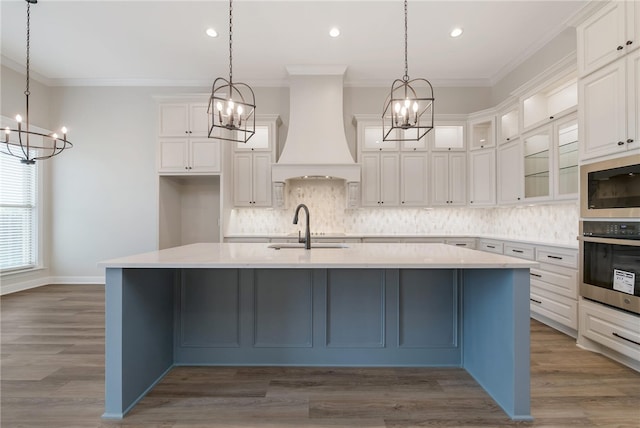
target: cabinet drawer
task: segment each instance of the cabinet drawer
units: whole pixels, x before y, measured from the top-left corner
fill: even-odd
[[[582,300],[580,304],[580,334],[611,349],[640,362],[640,317],[603,306],[599,304],[585,300]]]
[[[462,238],[458,239],[446,239],[445,242],[446,244],[454,246],[462,247],[466,248],[475,249],[475,239],[467,239]]]
[[[537,287],[532,284],[530,290],[530,309],[532,313],[539,314],[575,330],[578,328],[578,304],[577,300],[573,299],[550,292]]]
[[[573,268],[577,268],[578,255],[577,250],[567,250],[545,247],[537,247],[536,254],[536,260],[540,262],[547,263]]]
[[[504,244],[504,254],[507,255],[530,260],[535,260],[534,253],[534,247],[518,244]]]
[[[539,288],[559,294],[577,300],[578,295],[577,270],[563,268],[542,263],[539,267],[530,269],[531,284]]]
[[[480,240],[479,243],[479,250],[500,254],[503,254],[503,242],[484,240]]]

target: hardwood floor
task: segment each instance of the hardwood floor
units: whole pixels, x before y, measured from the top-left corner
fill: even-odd
[[[1,427],[161,427],[166,428],[239,427],[383,427],[396,428],[419,427],[640,427],[640,374],[606,358],[577,348],[574,340],[532,320],[531,369],[533,422],[513,423],[463,369],[360,368],[196,367],[175,368],[121,421],[102,421],[104,384],[104,295],[102,286],[76,286],[53,285],[1,297],[0,422]]]

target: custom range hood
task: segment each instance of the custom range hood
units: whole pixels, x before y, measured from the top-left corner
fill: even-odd
[[[284,147],[278,162],[272,166],[272,181],[283,182],[289,179],[304,177],[344,179],[348,182],[360,182],[360,166],[355,163],[349,149],[344,130],[343,107],[343,79],[346,66],[287,66],[290,79],[290,109],[288,133]]]

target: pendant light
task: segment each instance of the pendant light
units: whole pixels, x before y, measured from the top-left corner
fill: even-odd
[[[57,133],[45,134],[30,130],[29,113],[30,79],[30,12],[31,4],[36,4],[38,0],[25,0],[27,3],[26,72],[26,88],[24,92],[26,99],[26,114],[24,120],[20,114],[16,115],[17,128],[12,129],[8,127],[4,129],[4,140],[0,146],[0,152],[4,154],[19,158],[21,163],[30,165],[35,163],[36,160],[42,160],[47,159],[59,154],[64,150],[72,147],[72,145],[67,139],[67,128],[61,127],[62,138]]]
[[[404,28],[405,40],[405,72],[402,79],[396,79],[392,85],[390,94],[385,101],[383,113],[383,141],[418,141],[434,128],[434,102],[433,87],[428,80],[421,78],[410,80],[408,73],[408,56],[407,17],[408,1],[404,0],[404,12],[405,24]]]
[[[232,23],[233,1],[229,0],[229,80],[219,77],[214,81],[208,107],[208,115],[209,119],[208,132],[208,137],[234,142],[245,143],[255,134],[255,98],[253,90],[246,84],[233,82],[232,53]]]

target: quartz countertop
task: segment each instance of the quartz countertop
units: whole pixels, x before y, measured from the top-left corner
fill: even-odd
[[[101,262],[99,266],[106,268],[384,268],[478,268],[482,269],[495,268],[534,268],[538,263],[517,258],[442,244],[421,243],[417,244],[371,243],[348,243],[345,248],[313,248],[309,251],[302,248],[285,248],[278,250],[269,247],[268,243],[198,243],[114,259]]]

